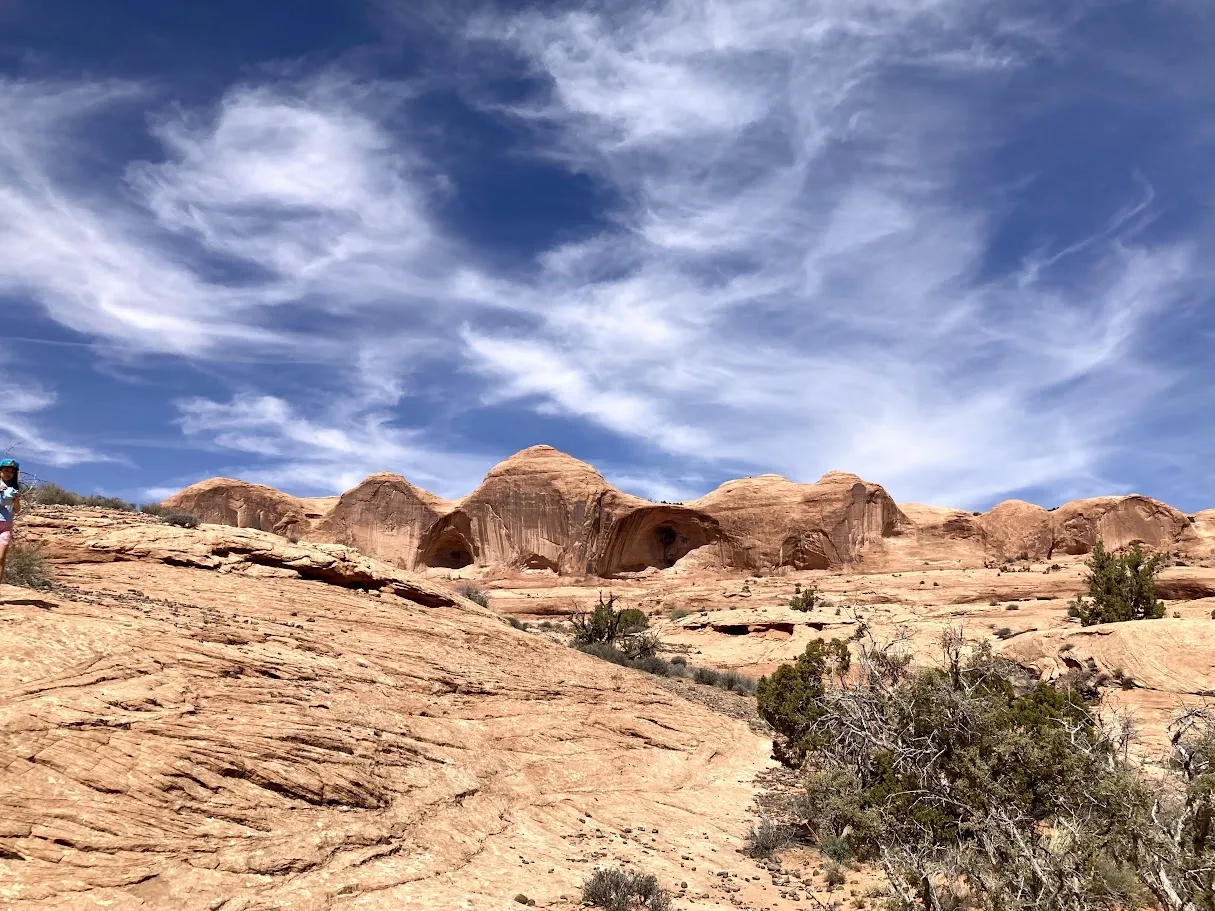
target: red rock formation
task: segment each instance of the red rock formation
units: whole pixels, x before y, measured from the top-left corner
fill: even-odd
[[[339,498],[298,499],[269,488],[221,478],[193,485],[165,502],[195,513],[205,521],[274,531],[347,545],[407,569],[430,567],[456,569],[471,565],[545,569],[564,574],[610,575],[670,566],[695,549],[721,567],[761,572],[777,568],[829,569],[868,559],[870,566],[945,560],[969,565],[1024,555],[1041,560],[1057,554],[1087,554],[1099,538],[1113,549],[1138,541],[1154,548],[1181,547],[1195,553],[1215,553],[1215,520],[1202,513],[1192,521],[1171,507],[1142,496],[1104,497],[1071,502],[1052,511],[1018,500],[1005,501],[983,514],[915,504],[898,507],[883,488],[846,473],[830,472],[813,484],[800,484],[774,474],[735,480],[688,504],[657,504],[620,492],[588,464],[546,445],[522,450],[494,467],[475,491],[457,502],[443,500],[393,474],[375,474]]]
[[[412,570],[422,538],[452,507],[451,503],[411,484],[401,476],[390,473],[379,473],[370,476],[354,488],[341,495],[331,509],[316,525],[312,538],[352,546],[370,555]]]
[[[757,571],[787,566],[797,569],[824,569],[856,561],[869,549],[880,548],[882,539],[900,534],[910,523],[884,489],[845,472],[830,472],[813,484],[799,484],[778,475],[767,475],[728,482],[688,506],[713,518],[741,553],[735,563]]]
[[[268,531],[285,536],[299,536],[307,533],[312,525],[304,501],[270,487],[226,478],[213,478],[190,486],[165,500],[164,506],[196,515],[203,522]]]
[[[1116,549],[1138,542],[1153,548],[1165,549],[1196,539],[1186,516],[1166,504],[1140,495],[1101,497],[1068,502],[1053,512],[1054,550],[1068,554],[1084,554],[1090,552],[1097,541],[1101,540],[1108,549]]]
[[[619,514],[651,504],[616,490],[591,466],[549,446],[535,446],[520,452],[492,468],[478,489],[459,501],[451,511],[430,528],[421,543],[416,562],[420,566],[456,567],[469,564],[545,568],[567,573],[592,572],[597,552]]]
[[[976,523],[981,531],[985,547],[988,553],[998,558],[1012,558],[1025,554],[1034,559],[1044,559],[1052,554],[1054,546],[1054,529],[1051,513],[1039,506],[1019,500],[1008,500],[999,504],[981,516]]]

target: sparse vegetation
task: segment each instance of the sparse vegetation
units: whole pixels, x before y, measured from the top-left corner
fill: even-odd
[[[1002,627],[994,630],[993,635],[1002,640],[1009,639],[1015,635],[1014,631],[1008,627]]]
[[[669,892],[661,886],[653,875],[613,868],[601,868],[594,871],[584,882],[582,890],[582,904],[614,911],[628,911],[635,908],[643,908],[649,911],[670,911],[672,904]]]
[[[825,871],[825,879],[827,887],[829,891],[842,887],[846,881],[846,877],[841,867],[836,862],[828,865]]]
[[[766,817],[762,817],[757,825],[753,825],[749,831],[746,842],[746,852],[750,857],[758,859],[768,859],[791,842],[789,834],[785,828],[774,823]]]
[[[675,621],[679,620],[691,615],[694,612],[686,608],[676,608],[669,613],[669,619]]]
[[[1105,727],[1091,703],[1098,691],[1079,676],[1058,686],[1040,683],[982,643],[967,642],[952,632],[943,637],[940,666],[914,669],[908,655],[871,644],[859,644],[852,669],[840,642],[814,643],[788,671],[760,681],[759,711],[777,731],[783,760],[808,771],[801,813],[825,853],[834,859],[873,862],[885,872],[894,896],[890,908],[928,911],[964,907],[985,911],[1128,911],[1139,908],[1194,911],[1215,906],[1215,711],[1191,710],[1173,726],[1174,761],[1168,772],[1146,771],[1130,757],[1128,726]]]
[[[135,511],[135,505],[116,497],[96,495],[85,495],[67,490],[55,483],[46,482],[30,488],[22,494],[24,499],[28,504],[49,505],[58,505],[76,507],[88,506],[123,511]]]
[[[620,635],[627,635],[649,629],[649,618],[642,610],[635,608],[630,608],[620,611]]]
[[[820,593],[812,584],[803,590],[800,585],[795,585],[795,593],[788,603],[789,607],[796,611],[809,612],[820,606],[824,606]]]
[[[139,506],[139,512],[143,514],[159,517],[172,510],[159,503],[145,503]]]
[[[754,694],[756,682],[751,678],[732,670],[722,671],[702,667],[694,668],[688,666],[686,658],[679,655],[668,661],[656,655],[657,641],[653,634],[647,633],[639,637],[633,637],[627,644],[631,646],[631,650],[626,650],[607,643],[580,643],[575,640],[574,647],[585,653],[617,665],[664,677],[690,677],[694,682],[717,687],[744,695]],[[648,642],[646,646],[640,648],[635,645],[639,640]]]
[[[185,528],[193,529],[198,527],[201,523],[197,516],[189,513],[172,511],[168,511],[160,515],[160,521],[164,524]]]
[[[530,626],[526,623],[513,616],[506,617],[508,622],[514,629],[525,632],[530,631]]]
[[[454,589],[458,595],[484,608],[489,608],[489,594],[482,588],[472,583],[462,583]]]
[[[40,545],[17,541],[10,546],[7,555],[3,581],[7,584],[42,590],[50,588],[52,584],[52,565],[45,555]]]
[[[1068,615],[1078,618],[1083,626],[1132,620],[1159,619],[1165,616],[1164,602],[1156,598],[1155,578],[1166,558],[1162,555],[1147,555],[1138,544],[1122,555],[1107,551],[1102,542],[1098,541],[1087,564],[1089,573],[1086,579],[1089,597],[1079,596],[1069,604]]]
[[[587,645],[602,644],[613,645],[624,634],[622,628],[622,610],[616,608],[617,597],[609,592],[606,600],[600,591],[597,603],[592,611],[575,613],[571,618],[574,629],[574,640],[576,645]]]
[[[779,734],[773,748],[777,756],[792,765],[799,766],[816,741],[817,727],[821,719],[821,706],[826,695],[827,678],[834,676],[842,678],[850,669],[851,657],[847,643],[838,639],[812,641],[792,665],[782,665],[769,677],[760,677],[756,691],[759,715]]]

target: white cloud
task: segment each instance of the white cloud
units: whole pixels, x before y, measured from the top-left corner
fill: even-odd
[[[988,269],[1002,199],[983,197],[982,159],[1008,137],[987,88],[1063,45],[1057,28],[1016,14],[1011,3],[955,0],[666,0],[479,18],[463,38],[518,55],[549,88],[508,113],[535,134],[534,154],[591,176],[616,203],[599,234],[543,251],[529,270],[493,271],[441,227],[433,209],[449,190],[440,166],[416,152],[410,87],[329,72],[234,85],[207,109],[180,108],[132,85],[71,86],[0,81],[0,293],[30,297],[58,322],[125,354],[176,353],[215,365],[313,361],[325,393],[233,378],[234,398],[181,401],[181,429],[191,440],[240,457],[234,468],[256,480],[327,493],[376,470],[393,469],[448,496],[469,490],[487,465],[449,452],[421,429],[400,427],[393,413],[432,366],[482,383],[443,391],[448,416],[485,404],[522,403],[546,414],[579,419],[650,445],[685,477],[725,465],[812,480],[833,467],[858,472],[908,499],[970,504],[1029,486],[1094,492],[1122,436],[1177,375],[1136,345],[1148,325],[1192,293],[1202,255],[1183,243],[1150,245],[1141,238],[1151,190],[1124,210],[1091,213],[1092,236],[1063,238],[1004,275]],[[78,177],[92,119],[137,103],[147,108],[158,154],[118,169],[107,187]],[[619,467],[619,478],[669,499],[696,493],[660,483],[652,467]]]
[[[239,467],[241,478],[303,492],[328,494],[351,488],[372,472],[391,470],[402,473],[413,482],[444,496],[458,496],[472,489],[488,466],[481,461],[441,451],[423,439],[420,432],[396,428],[387,414],[368,413],[353,416],[341,408],[315,408],[305,415],[283,399],[268,395],[242,394],[225,403],[197,397],[178,402],[179,424],[187,436],[209,440],[216,448],[257,458]]]
[[[12,376],[0,374],[0,385],[4,386],[3,407],[0,411],[0,431],[3,435],[0,450],[18,459],[28,477],[32,477],[39,465],[63,467],[89,462],[113,461],[89,448],[71,444],[55,438],[44,430],[38,416],[55,403],[55,395],[37,386],[23,382]]]
[[[1025,64],[1055,35],[988,6],[984,34],[970,5],[951,2],[762,2],[726,5],[671,1],[616,13],[530,13],[474,28],[478,40],[504,38],[552,84],[551,96],[516,113],[559,129],[564,154],[617,190],[629,207],[617,217],[633,231],[563,249],[552,257],[534,304],[536,328],[526,341],[480,329],[464,333],[481,369],[499,381],[495,395],[542,398],[551,407],[643,439],[676,455],[721,460],[810,480],[832,467],[856,471],[908,498],[969,503],[1028,487],[1090,484],[1118,439],[1171,377],[1136,354],[1135,340],[1156,316],[1194,291],[1193,257],[1186,245],[1137,246],[1129,224],[1139,211],[1124,212],[1092,236],[1013,275],[983,277],[996,212],[992,201],[965,196],[959,179],[1000,127],[974,103],[984,73]],[[1061,261],[1081,249],[1087,260],[1067,272]]]

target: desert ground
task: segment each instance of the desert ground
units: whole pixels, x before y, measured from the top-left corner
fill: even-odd
[[[814,513],[872,530],[871,537],[830,525],[784,565],[763,565],[765,521],[751,520],[751,541],[706,507],[702,527],[717,540],[693,541],[676,558],[604,575],[569,570],[587,556],[532,545],[499,562],[449,560],[453,547],[481,548],[475,522],[453,537],[453,504],[431,503],[439,533],[364,524],[361,536],[465,565],[425,565],[380,557],[323,537],[341,500],[290,501],[290,528],[252,529],[246,500],[222,503],[229,521],[182,529],[134,512],[36,505],[21,521],[22,541],[39,544],[54,564],[54,584],[45,591],[0,585],[0,906],[17,909],[433,909],[578,908],[583,880],[600,864],[653,873],[682,908],[880,907],[882,881],[864,870],[848,870],[843,886],[827,888],[824,859],[810,846],[794,844],[775,861],[752,860],[744,850],[748,833],[762,816],[788,821],[798,779],[773,761],[771,736],[749,696],[608,664],[569,647],[568,619],[609,594],[649,615],[664,657],[759,676],[796,657],[815,637],[897,642],[925,663],[935,660],[942,631],[963,630],[1047,680],[1085,666],[1100,675],[1106,711],[1128,714],[1140,731],[1136,748],[1149,758],[1163,750],[1169,718],[1215,692],[1215,561],[1210,513],[1177,519],[1165,506],[1124,498],[1060,510],[1034,525],[994,522],[953,511],[879,503],[882,522],[865,519],[876,495],[840,475],[806,495],[841,497],[862,507]],[[1085,557],[1077,516],[1084,534],[1146,539],[1171,555],[1159,579],[1165,619],[1085,628],[1068,617],[1067,604],[1084,587]],[[656,551],[645,535],[687,518],[631,501],[620,515],[642,539],[604,532],[602,551],[618,564]],[[795,591],[815,588],[823,600],[807,613],[788,606]],[[470,583],[488,594],[488,609],[459,594]],[[492,544],[506,554],[519,537]]]

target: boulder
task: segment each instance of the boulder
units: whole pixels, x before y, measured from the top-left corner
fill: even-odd
[[[1045,559],[1051,555],[1054,545],[1054,530],[1050,512],[1040,506],[1020,500],[1007,500],[997,505],[978,518],[976,525],[980,532],[987,552],[998,559],[1013,558],[1024,554],[1033,559]]]

